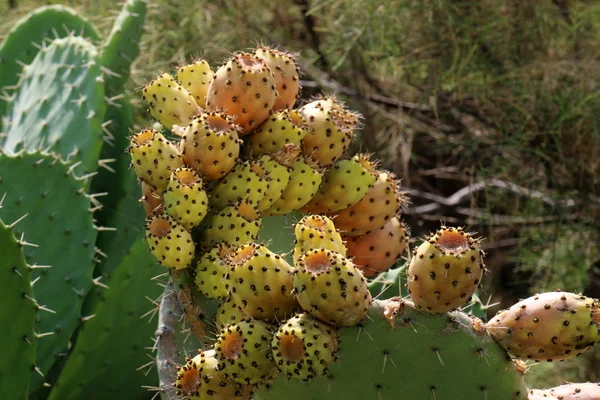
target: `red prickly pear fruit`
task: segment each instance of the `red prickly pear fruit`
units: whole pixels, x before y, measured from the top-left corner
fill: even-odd
[[[167,213],[172,216],[175,220],[189,230],[201,224],[208,212],[208,197],[206,192],[203,188],[202,180],[194,170],[188,167],[180,167],[172,173],[166,188],[163,194],[164,204]]]
[[[407,227],[396,217],[389,220],[382,228],[372,231],[362,236],[345,237],[347,251],[347,255],[368,279],[392,268],[400,257],[407,250],[409,241],[409,236]]]
[[[177,270],[186,268],[190,266],[193,260],[195,250],[195,246],[190,233],[184,227],[179,224],[171,217],[163,213],[163,214],[154,216],[148,220],[146,228],[146,239],[150,247],[150,251],[161,265]]]
[[[295,236],[296,238],[293,253],[294,264],[297,264],[303,255],[313,249],[318,248],[322,248],[338,252],[343,256],[346,256],[346,248],[343,241],[332,220],[327,217],[318,215],[304,216],[294,227]]]
[[[486,324],[486,329],[506,351],[519,358],[540,361],[559,361],[577,356],[600,341],[600,303],[595,299],[576,294],[565,292],[549,292],[536,295],[521,301],[506,310],[500,312]]]
[[[161,192],[155,189],[155,188],[143,181],[141,187],[142,193],[142,197],[140,200],[148,218],[154,216],[152,215],[162,214],[164,211],[163,197]]]
[[[203,108],[206,106],[206,97],[209,84],[213,77],[214,73],[206,60],[197,60],[194,63],[180,67],[177,72],[177,80],[181,86],[185,88],[192,95],[199,106]]]
[[[264,61],[253,55],[246,53],[237,53],[216,71],[212,80],[209,85],[206,101],[206,108],[210,111],[221,111],[233,117],[235,122],[242,129],[241,136],[249,134],[267,119],[273,107],[277,93],[273,74]]]
[[[160,191],[165,189],[172,171],[183,165],[183,160],[180,153],[174,144],[170,142],[158,131],[151,129],[145,129],[131,136],[128,151],[132,160],[132,166],[139,179]]]
[[[296,55],[264,46],[259,46],[253,54],[264,61],[273,74],[275,79],[277,94],[273,108],[275,111],[287,109],[291,109],[294,105],[299,95],[300,90],[299,69],[296,63]]]
[[[586,382],[588,383],[572,383],[563,385],[549,389],[543,390],[532,389],[528,394],[528,400],[600,400],[600,383]]]
[[[485,268],[483,261],[483,253],[477,240],[460,228],[442,226],[436,233],[428,237],[414,252],[408,270],[407,286],[412,300],[418,309],[432,314],[449,312],[458,308],[468,302],[480,284]]]
[[[230,117],[219,113],[203,113],[187,125],[179,129],[179,134],[184,137],[181,142],[181,150],[185,163],[196,170],[206,181],[213,181],[223,178],[234,167],[239,156],[241,141],[238,134],[240,130],[239,126],[235,125]]]
[[[175,81],[171,75],[165,73],[159,76],[153,81],[143,88],[143,96],[145,100],[149,105],[151,114],[155,118],[167,129],[172,129],[174,125],[182,126],[188,124],[196,115],[203,111],[195,101],[193,96],[184,88]]]
[[[297,110],[285,110],[274,113],[248,137],[248,143],[247,152],[250,157],[265,154],[272,154],[282,149],[287,145],[294,145],[301,146],[303,139],[310,130],[302,117]]]

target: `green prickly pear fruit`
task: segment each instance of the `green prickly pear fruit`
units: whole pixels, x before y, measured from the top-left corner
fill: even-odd
[[[209,85],[206,101],[206,106],[209,111],[221,111],[233,117],[235,121],[242,129],[242,136],[249,134],[267,119],[274,104],[277,93],[273,74],[264,61],[257,57],[247,53],[237,53],[216,71]]]
[[[586,382],[588,383],[572,383],[563,385],[549,389],[543,390],[531,390],[528,394],[528,400],[596,400],[600,399],[600,383]]]
[[[161,265],[178,270],[189,267],[193,259],[195,248],[191,235],[187,230],[168,215],[164,213],[160,215],[156,215],[149,219],[146,228],[146,239],[150,247],[150,251]]]
[[[314,317],[333,326],[352,326],[361,322],[366,316],[372,300],[366,281],[361,271],[349,260],[336,252],[324,249],[313,249],[303,255],[300,259],[294,274],[294,291],[300,304],[305,311]]]
[[[255,156],[265,154],[271,154],[281,150],[284,146],[289,144],[301,146],[303,139],[309,130],[303,118],[297,110],[285,110],[274,113],[248,137],[248,145],[247,150],[250,156]]]
[[[277,93],[277,97],[273,106],[273,110],[278,110],[291,109],[299,96],[300,89],[299,70],[295,60],[295,55],[275,49],[264,46],[260,46],[255,50],[254,55],[263,60],[274,75]]]
[[[208,211],[208,196],[202,185],[202,180],[194,170],[188,167],[180,167],[172,173],[166,188],[163,194],[164,204],[167,213],[188,230],[199,225],[204,219]]]
[[[567,292],[550,292],[533,296],[519,302],[508,309],[500,312],[486,324],[486,329],[506,351],[519,358],[530,359],[537,361],[554,361],[563,360],[577,356],[600,341],[600,303],[595,299]]]
[[[381,228],[373,231],[361,236],[353,236],[345,237],[347,251],[347,255],[363,273],[365,277],[370,278],[375,276],[392,268],[400,256],[405,253],[408,247],[409,239],[408,229],[397,217],[393,217]]]
[[[273,378],[277,370],[270,347],[273,336],[269,329],[269,325],[261,320],[246,319],[229,325],[221,331],[214,344],[215,356],[219,363],[219,370],[223,372],[226,377],[238,383],[245,384],[255,384],[268,382]]]
[[[307,159],[312,161],[311,165],[315,164],[321,167],[328,167],[334,164],[342,155],[349,145],[353,137],[353,133],[359,122],[360,116],[347,110],[344,105],[333,97],[323,97],[309,103],[300,108],[299,112],[306,122],[311,131],[307,133],[303,140],[303,153]]]
[[[280,371],[286,373],[289,378],[295,378],[307,381],[313,378],[326,374],[327,368],[336,361],[338,348],[338,336],[336,329],[324,323],[314,319],[306,313],[300,313],[281,324],[279,328],[274,334],[272,345],[274,359]]]
[[[140,132],[135,134],[131,138],[131,143],[128,148],[132,161],[132,166],[137,176],[143,181],[161,191],[165,189],[172,171],[183,165],[183,160],[181,155],[176,146],[165,138],[160,132],[153,129],[145,129]]]
[[[268,188],[268,181],[264,178],[258,175],[255,170],[262,171],[254,166],[257,160],[247,160],[242,163],[236,164],[228,174],[214,185],[210,192],[210,203],[213,208],[217,209],[221,209],[232,203],[243,200],[247,200],[255,204],[259,204],[263,199]]]
[[[280,198],[289,182],[291,175],[291,169],[288,167],[279,163],[276,159],[269,155],[264,155],[252,163],[252,171],[255,173],[265,181],[266,185],[263,198],[259,201],[258,206],[259,210],[263,211],[269,208],[274,202]]]
[[[214,73],[207,61],[200,59],[191,64],[180,67],[177,72],[177,80],[181,86],[185,88],[194,98],[197,105],[203,108],[206,106],[206,97],[209,84],[213,77]]]
[[[141,189],[142,193],[142,197],[140,200],[148,218],[154,215],[161,214],[164,212],[164,208],[163,199],[162,193],[150,185],[143,181],[142,180]]]
[[[224,280],[230,268],[227,263],[227,261],[233,249],[225,244],[220,243],[215,245],[199,259],[196,268],[195,282],[200,292],[208,298],[223,299],[227,297],[228,293]]]
[[[323,173],[310,167],[301,157],[291,165],[291,173],[289,182],[280,198],[274,202],[272,206],[265,211],[265,215],[283,215],[295,210],[298,210],[310,201],[317,191],[322,179]]]
[[[240,247],[230,261],[232,267],[227,277],[227,287],[233,301],[241,308],[242,312],[253,318],[267,321],[282,320],[290,317],[299,306],[291,292],[294,284],[293,269],[283,257],[268,250],[265,246],[250,243]]]
[[[479,242],[468,233],[464,232],[462,228],[456,228],[442,226],[436,233],[428,237],[414,252],[408,269],[407,284],[410,296],[417,308],[428,313],[445,313],[456,309],[467,303],[481,282],[485,267],[483,261],[484,254],[480,247]]]
[[[366,155],[356,155],[352,159],[337,161],[325,174],[322,182],[317,193],[305,207],[301,210],[306,213],[332,213],[352,206],[360,201],[367,193],[370,188],[375,184],[378,174]]]
[[[406,202],[406,199],[396,183],[394,175],[388,172],[381,172],[374,185],[368,190],[366,195],[357,203],[350,207],[332,214],[335,218],[336,227],[341,231],[344,236],[359,236],[380,228],[384,226],[388,220],[399,214],[401,206]]]
[[[179,397],[194,400],[211,400],[215,399],[224,400],[250,400],[254,388],[249,385],[241,385],[230,380],[218,369],[218,362],[215,356],[215,350],[201,350],[198,355],[191,359],[186,357],[186,363],[178,369],[175,383],[173,384]]]
[[[222,329],[227,325],[236,323],[244,319],[250,318],[248,315],[244,314],[240,307],[229,297],[221,302],[217,310],[215,323],[218,329]]]
[[[302,255],[311,250],[317,248],[322,248],[339,252],[342,256],[346,256],[346,247],[332,220],[327,217],[318,215],[310,215],[302,218],[294,227],[295,237],[295,244],[293,252],[293,259],[295,264],[298,263]]]
[[[214,216],[207,227],[203,232],[201,244],[203,248],[207,249],[218,243],[223,242],[231,245],[238,246],[251,242],[257,239],[261,224],[262,216],[256,205],[248,201],[239,201],[233,205],[224,208]]]
[[[195,101],[193,96],[184,88],[175,81],[171,75],[165,73],[160,75],[153,81],[143,88],[143,96],[150,108],[151,115],[159,121],[162,125],[168,129],[172,129],[174,125],[181,126],[186,125],[193,119],[195,115],[199,114],[202,110]]]
[[[241,140],[238,135],[240,128],[234,124],[228,115],[217,113],[203,113],[186,126],[177,129],[183,138],[181,142],[181,149],[185,163],[193,168],[207,181],[213,181],[223,178],[234,166],[239,156]]]

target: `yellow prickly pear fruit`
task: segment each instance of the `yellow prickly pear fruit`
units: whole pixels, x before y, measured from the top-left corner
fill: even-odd
[[[222,329],[227,325],[236,323],[244,319],[250,318],[242,310],[231,298],[227,298],[221,302],[217,310],[215,322],[218,329]]]
[[[148,222],[146,228],[146,239],[150,247],[150,251],[161,265],[178,270],[186,268],[190,266],[194,256],[195,248],[191,235],[184,227],[179,224],[171,217],[166,214],[153,216]]]
[[[324,248],[328,250],[332,250],[337,252],[346,257],[346,248],[340,235],[336,229],[333,221],[327,217],[318,215],[304,216],[295,226],[294,229],[296,239],[293,254],[294,263],[297,264],[302,255],[315,248]]]
[[[231,171],[222,179],[214,185],[210,192],[210,200],[211,206],[218,210],[223,208],[232,203],[242,200],[247,200],[257,205],[265,196],[268,186],[267,180],[254,171],[261,171],[253,165],[258,162],[254,159],[235,165]]]
[[[275,101],[276,96],[275,79],[272,72],[261,59],[253,55],[245,53],[237,53],[217,70],[209,86],[206,104],[206,108],[210,111],[221,111],[233,117],[236,124],[242,128],[242,136],[249,134],[267,119]]]
[[[209,84],[213,77],[214,73],[206,60],[197,60],[194,63],[180,67],[177,72],[177,79],[181,86],[188,90],[188,92],[192,95],[199,106],[203,108],[206,106],[206,96]]]
[[[160,191],[165,189],[172,171],[183,165],[183,159],[176,146],[167,140],[160,132],[153,129],[145,129],[140,132],[133,135],[128,150],[132,160],[132,166],[138,178]]]
[[[165,208],[167,213],[188,230],[199,225],[205,217],[208,211],[208,196],[202,185],[202,180],[194,170],[188,167],[180,167],[172,173],[166,188],[163,194]]]
[[[259,210],[263,211],[267,209],[277,200],[281,197],[291,177],[291,170],[290,168],[279,163],[269,155],[263,155],[261,158],[252,161],[252,171],[254,172],[263,179],[266,185],[264,188],[264,197],[259,201],[258,206]]]
[[[272,110],[277,110],[291,109],[299,96],[300,89],[299,73],[299,69],[296,63],[294,54],[283,52],[279,50],[263,46],[259,46],[254,53],[257,57],[263,60],[274,75],[276,86],[277,96]]]
[[[165,73],[160,75],[153,81],[143,88],[143,96],[145,100],[149,105],[152,116],[158,120],[162,125],[168,129],[172,129],[174,125],[182,126],[187,124],[192,120],[195,115],[199,114],[202,110],[195,101],[193,96],[183,87],[176,82],[171,75]]]
[[[193,168],[207,181],[213,181],[223,178],[235,165],[239,155],[241,141],[238,134],[240,130],[239,126],[235,125],[229,116],[215,112],[211,113],[204,113],[200,115],[184,127],[178,129],[179,134],[184,137],[181,142],[181,150],[185,163]]]
[[[221,299],[227,298],[228,294],[226,286],[225,279],[230,269],[228,262],[230,255],[235,249],[223,243],[219,243],[215,245],[199,259],[196,268],[196,273],[195,282],[200,292],[208,298]]]
[[[484,252],[480,249],[479,241],[461,228],[446,227],[442,226],[436,233],[428,237],[414,252],[409,266],[407,284],[410,296],[418,309],[431,314],[448,312],[457,309],[468,301],[480,284],[485,268],[483,261]]]
[[[309,131],[307,124],[297,110],[285,110],[271,114],[267,120],[252,133],[248,138],[248,144],[247,151],[250,156],[255,156],[265,154],[272,154],[283,149],[285,145],[294,145],[301,146],[303,138]]]
[[[204,249],[209,248],[218,243],[223,242],[230,245],[239,246],[256,240],[261,226],[261,220],[262,216],[256,205],[248,201],[240,201],[235,204],[224,208],[214,216],[207,227],[203,232],[201,244]]]
[[[161,192],[155,189],[155,188],[143,181],[141,187],[142,193],[142,197],[140,200],[148,218],[154,215],[163,213],[164,211],[163,197]]]

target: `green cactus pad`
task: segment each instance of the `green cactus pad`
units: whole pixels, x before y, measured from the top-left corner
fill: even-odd
[[[282,376],[268,388],[264,388],[254,397],[258,400],[284,398],[288,400],[315,400],[339,398],[370,400],[390,399],[404,397],[414,400],[494,400],[527,399],[527,391],[522,377],[500,346],[481,328],[482,324],[459,312],[440,315],[428,315],[416,310],[410,302],[394,298],[384,301],[376,301],[371,308],[369,315],[362,326],[343,329],[339,357],[340,361],[329,368],[330,376],[317,378],[309,384],[294,380],[287,380]]]
[[[36,363],[42,373],[46,373],[55,362],[63,359],[68,349],[72,333],[85,315],[81,315],[81,306],[85,295],[92,285],[92,274],[94,266],[96,231],[94,227],[90,199],[83,190],[83,181],[75,177],[71,166],[51,155],[36,153],[20,153],[16,156],[0,155],[0,197],[5,196],[0,216],[5,221],[13,221],[27,215],[14,229],[16,236],[24,235],[26,241],[38,245],[23,247],[27,263],[31,265],[50,266],[51,268],[34,269],[32,278],[42,277],[35,287],[35,296],[38,303],[55,312],[41,312],[35,328],[39,334],[50,334],[38,341]],[[40,389],[43,380],[39,374],[34,374],[30,390]]]
[[[50,149],[64,158],[74,162],[80,161],[87,172],[95,171],[102,144],[102,125],[105,111],[104,94],[104,86],[96,49],[90,42],[83,38],[74,36],[55,40],[48,46],[41,50],[29,66],[25,67],[12,101],[7,111],[6,137],[1,144],[6,153],[15,153],[22,149],[33,151],[41,149]]]
[[[105,79],[107,93],[112,96],[117,94],[128,79],[130,74],[130,68],[132,63],[137,57],[139,53],[139,42],[143,32],[145,18],[147,7],[146,1],[138,0],[128,0],[124,4],[120,14],[115,21],[111,32],[105,43],[101,57],[101,62],[104,68],[108,69]]]
[[[35,353],[37,341],[34,331],[34,323],[38,311],[32,294],[31,271],[24,259],[23,248],[9,227],[0,220],[0,273],[2,277],[3,287],[0,296],[0,302],[3,306],[0,310],[0,320],[7,322],[0,331],[0,342],[6,344],[0,363],[0,386],[6,398],[17,399],[26,398],[29,385],[29,379],[35,360]]]
[[[105,399],[111,397],[122,398],[125,392],[128,399],[148,399],[148,391],[141,385],[152,385],[155,379],[154,372],[145,374],[153,365],[137,370],[141,365],[153,360],[146,355],[152,352],[144,348],[152,345],[151,339],[156,328],[156,320],[142,317],[154,307],[145,297],[156,299],[163,290],[152,278],[163,272],[163,268],[156,265],[156,261],[147,251],[147,246],[139,236],[136,242],[115,271],[110,282],[110,288],[102,290],[102,300],[93,311],[95,317],[82,325],[75,344],[58,380],[54,386],[48,399],[72,400],[86,398]]]
[[[68,36],[74,32],[79,35],[95,41],[100,39],[96,29],[86,20],[77,14],[75,10],[61,5],[52,5],[39,8],[24,17],[15,24],[0,45],[0,76],[2,76],[2,88],[11,87],[17,84],[24,65],[30,64],[38,53],[40,48],[46,41]],[[4,116],[8,105],[6,101],[0,99],[0,117]],[[0,118],[0,129],[2,123]],[[7,89],[11,94],[11,89]]]

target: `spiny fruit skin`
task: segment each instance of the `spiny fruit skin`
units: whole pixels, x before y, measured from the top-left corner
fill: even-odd
[[[248,146],[247,150],[250,156],[255,156],[265,154],[271,154],[281,150],[286,145],[291,144],[301,146],[303,139],[310,129],[307,127],[306,123],[297,110],[286,110],[273,113],[268,117],[266,121],[255,130],[248,138]]]
[[[210,192],[210,202],[212,207],[216,209],[221,209],[232,203],[239,201],[247,200],[255,204],[257,204],[264,199],[268,186],[268,181],[255,172],[255,168],[254,164],[259,161],[254,160],[249,160],[236,164],[228,174],[214,185]]]
[[[468,301],[480,284],[485,268],[483,261],[483,252],[479,246],[479,242],[461,228],[446,227],[442,226],[437,232],[426,239],[414,252],[409,266],[407,284],[410,296],[418,309],[428,313],[444,313],[457,309]]]
[[[201,244],[202,248],[206,249],[218,243],[223,242],[232,245],[242,245],[256,240],[261,226],[261,215],[257,207],[249,201],[240,201],[233,205],[226,207],[212,217],[210,223],[203,232]]]
[[[338,161],[326,172],[318,191],[308,204],[303,208],[302,212],[317,213],[332,213],[352,206],[357,203],[366,195],[368,191],[375,183],[378,175],[375,170],[370,170],[368,158],[363,155],[357,155],[351,159]]]
[[[264,155],[259,158],[252,161],[252,171],[256,173],[259,177],[263,179],[266,184],[264,191],[264,197],[259,201],[258,206],[259,210],[263,211],[269,208],[274,202],[280,198],[289,182],[291,175],[291,169],[288,167],[279,163],[269,155]]]
[[[208,211],[208,197],[206,191],[203,189],[202,180],[194,170],[188,167],[180,167],[173,171],[163,194],[164,204],[167,213],[188,230],[199,225],[204,219]]]
[[[528,395],[528,400],[596,400],[600,399],[600,383],[586,382],[588,383],[575,383],[567,384],[544,390],[531,390]]]
[[[332,214],[335,218],[336,227],[341,231],[344,236],[359,236],[380,228],[384,226],[387,221],[400,213],[400,208],[406,201],[406,199],[395,181],[395,176],[387,172],[381,172],[378,177],[374,185],[368,190],[366,195],[357,203],[350,207]]]
[[[352,262],[336,252],[324,249],[313,249],[301,257],[295,271],[294,280],[294,291],[300,304],[305,311],[314,317],[333,326],[352,326],[361,322],[365,317],[372,302],[372,298],[365,279],[361,271],[357,269]]]
[[[131,143],[128,150],[132,160],[132,166],[139,179],[160,191],[165,189],[172,171],[176,169],[184,164],[182,156],[174,144],[167,140],[160,132],[153,129],[145,129],[131,136]]]
[[[299,70],[293,54],[264,46],[260,46],[255,50],[254,55],[263,60],[274,76],[276,86],[277,94],[273,107],[274,110],[278,110],[291,109],[299,96],[300,89]]]
[[[286,373],[289,378],[293,377],[305,381],[326,374],[327,368],[336,361],[338,348],[338,334],[334,328],[324,323],[314,319],[306,313],[300,313],[281,324],[279,328],[274,334],[272,345],[274,359],[280,371]]]
[[[311,168],[302,158],[292,164],[291,169],[291,173],[289,182],[280,198],[274,202],[272,206],[265,211],[265,215],[283,215],[295,210],[298,210],[310,201],[317,191],[322,179],[322,172]]]
[[[389,220],[382,228],[372,231],[364,236],[345,237],[347,252],[347,257],[351,259],[363,273],[368,278],[373,277],[390,269],[407,249],[409,241],[409,236],[407,227],[396,217]]]
[[[354,129],[358,126],[359,116],[347,110],[343,104],[334,98],[330,97],[323,97],[307,104],[300,108],[299,112],[306,121],[307,125],[311,130],[303,139],[303,153],[311,165],[315,164],[321,167],[328,167],[334,164],[342,155],[352,140]]]
[[[206,97],[208,90],[209,84],[213,77],[214,73],[206,60],[197,60],[194,63],[180,67],[177,72],[177,79],[181,86],[185,88],[192,95],[199,106],[204,108],[206,105]]]
[[[219,363],[219,368],[229,379],[242,384],[251,384],[266,383],[273,378],[277,370],[270,347],[273,336],[266,322],[250,319],[246,319],[225,327],[218,336],[214,345],[215,356]]]
[[[229,266],[227,263],[229,253],[235,251],[229,246],[222,243],[218,243],[202,255],[198,261],[196,267],[196,271],[195,282],[198,289],[202,294],[209,298],[220,299],[225,299],[228,295],[224,280],[229,270]]]
[[[153,81],[144,87],[143,92],[143,96],[145,100],[149,105],[152,116],[158,120],[162,125],[168,129],[172,129],[174,125],[182,126],[187,124],[193,119],[195,115],[199,114],[202,110],[195,101],[193,96],[183,87],[176,82],[171,75],[165,73],[160,75]]]
[[[217,310],[215,323],[218,329],[222,329],[227,325],[236,323],[244,319],[249,319],[250,317],[244,313],[238,305],[229,297],[225,300],[221,301]]]
[[[241,140],[239,136],[240,127],[233,123],[231,118],[223,114],[215,113],[203,113],[181,129],[179,133],[183,138],[181,142],[181,150],[185,163],[193,168],[207,181],[215,181],[225,176],[234,166],[239,156]]]
[[[327,217],[318,215],[310,215],[304,217],[294,226],[295,240],[293,255],[294,264],[297,264],[302,256],[307,252],[315,248],[322,248],[339,252],[342,256],[346,256],[346,247],[332,220]]]
[[[170,216],[164,213],[160,215],[156,215],[149,219],[146,228],[146,239],[150,247],[150,251],[161,265],[178,270],[189,267],[194,257],[195,246],[190,233]]]
[[[164,208],[163,199],[162,193],[150,185],[143,181],[142,182],[141,187],[142,193],[142,197],[140,200],[148,218],[153,215],[160,214],[164,212]]]
[[[234,117],[235,123],[241,127],[243,136],[249,134],[267,119],[274,105],[277,93],[273,74],[262,59],[247,53],[237,53],[216,71],[212,80],[209,85],[206,104],[206,108],[210,111],[221,111]]]
[[[290,317],[299,306],[295,298],[292,294],[293,284],[293,269],[283,257],[268,250],[265,246],[251,243],[240,247],[231,261],[232,268],[227,277],[227,287],[233,301],[238,304],[242,311],[250,317],[267,321],[280,320]]]
[[[564,292],[549,292],[530,297],[499,313],[486,324],[486,329],[496,340],[503,347],[510,353],[519,358],[541,361],[545,360],[552,361],[563,360],[577,356],[600,341],[600,305],[598,300],[580,295]]]

